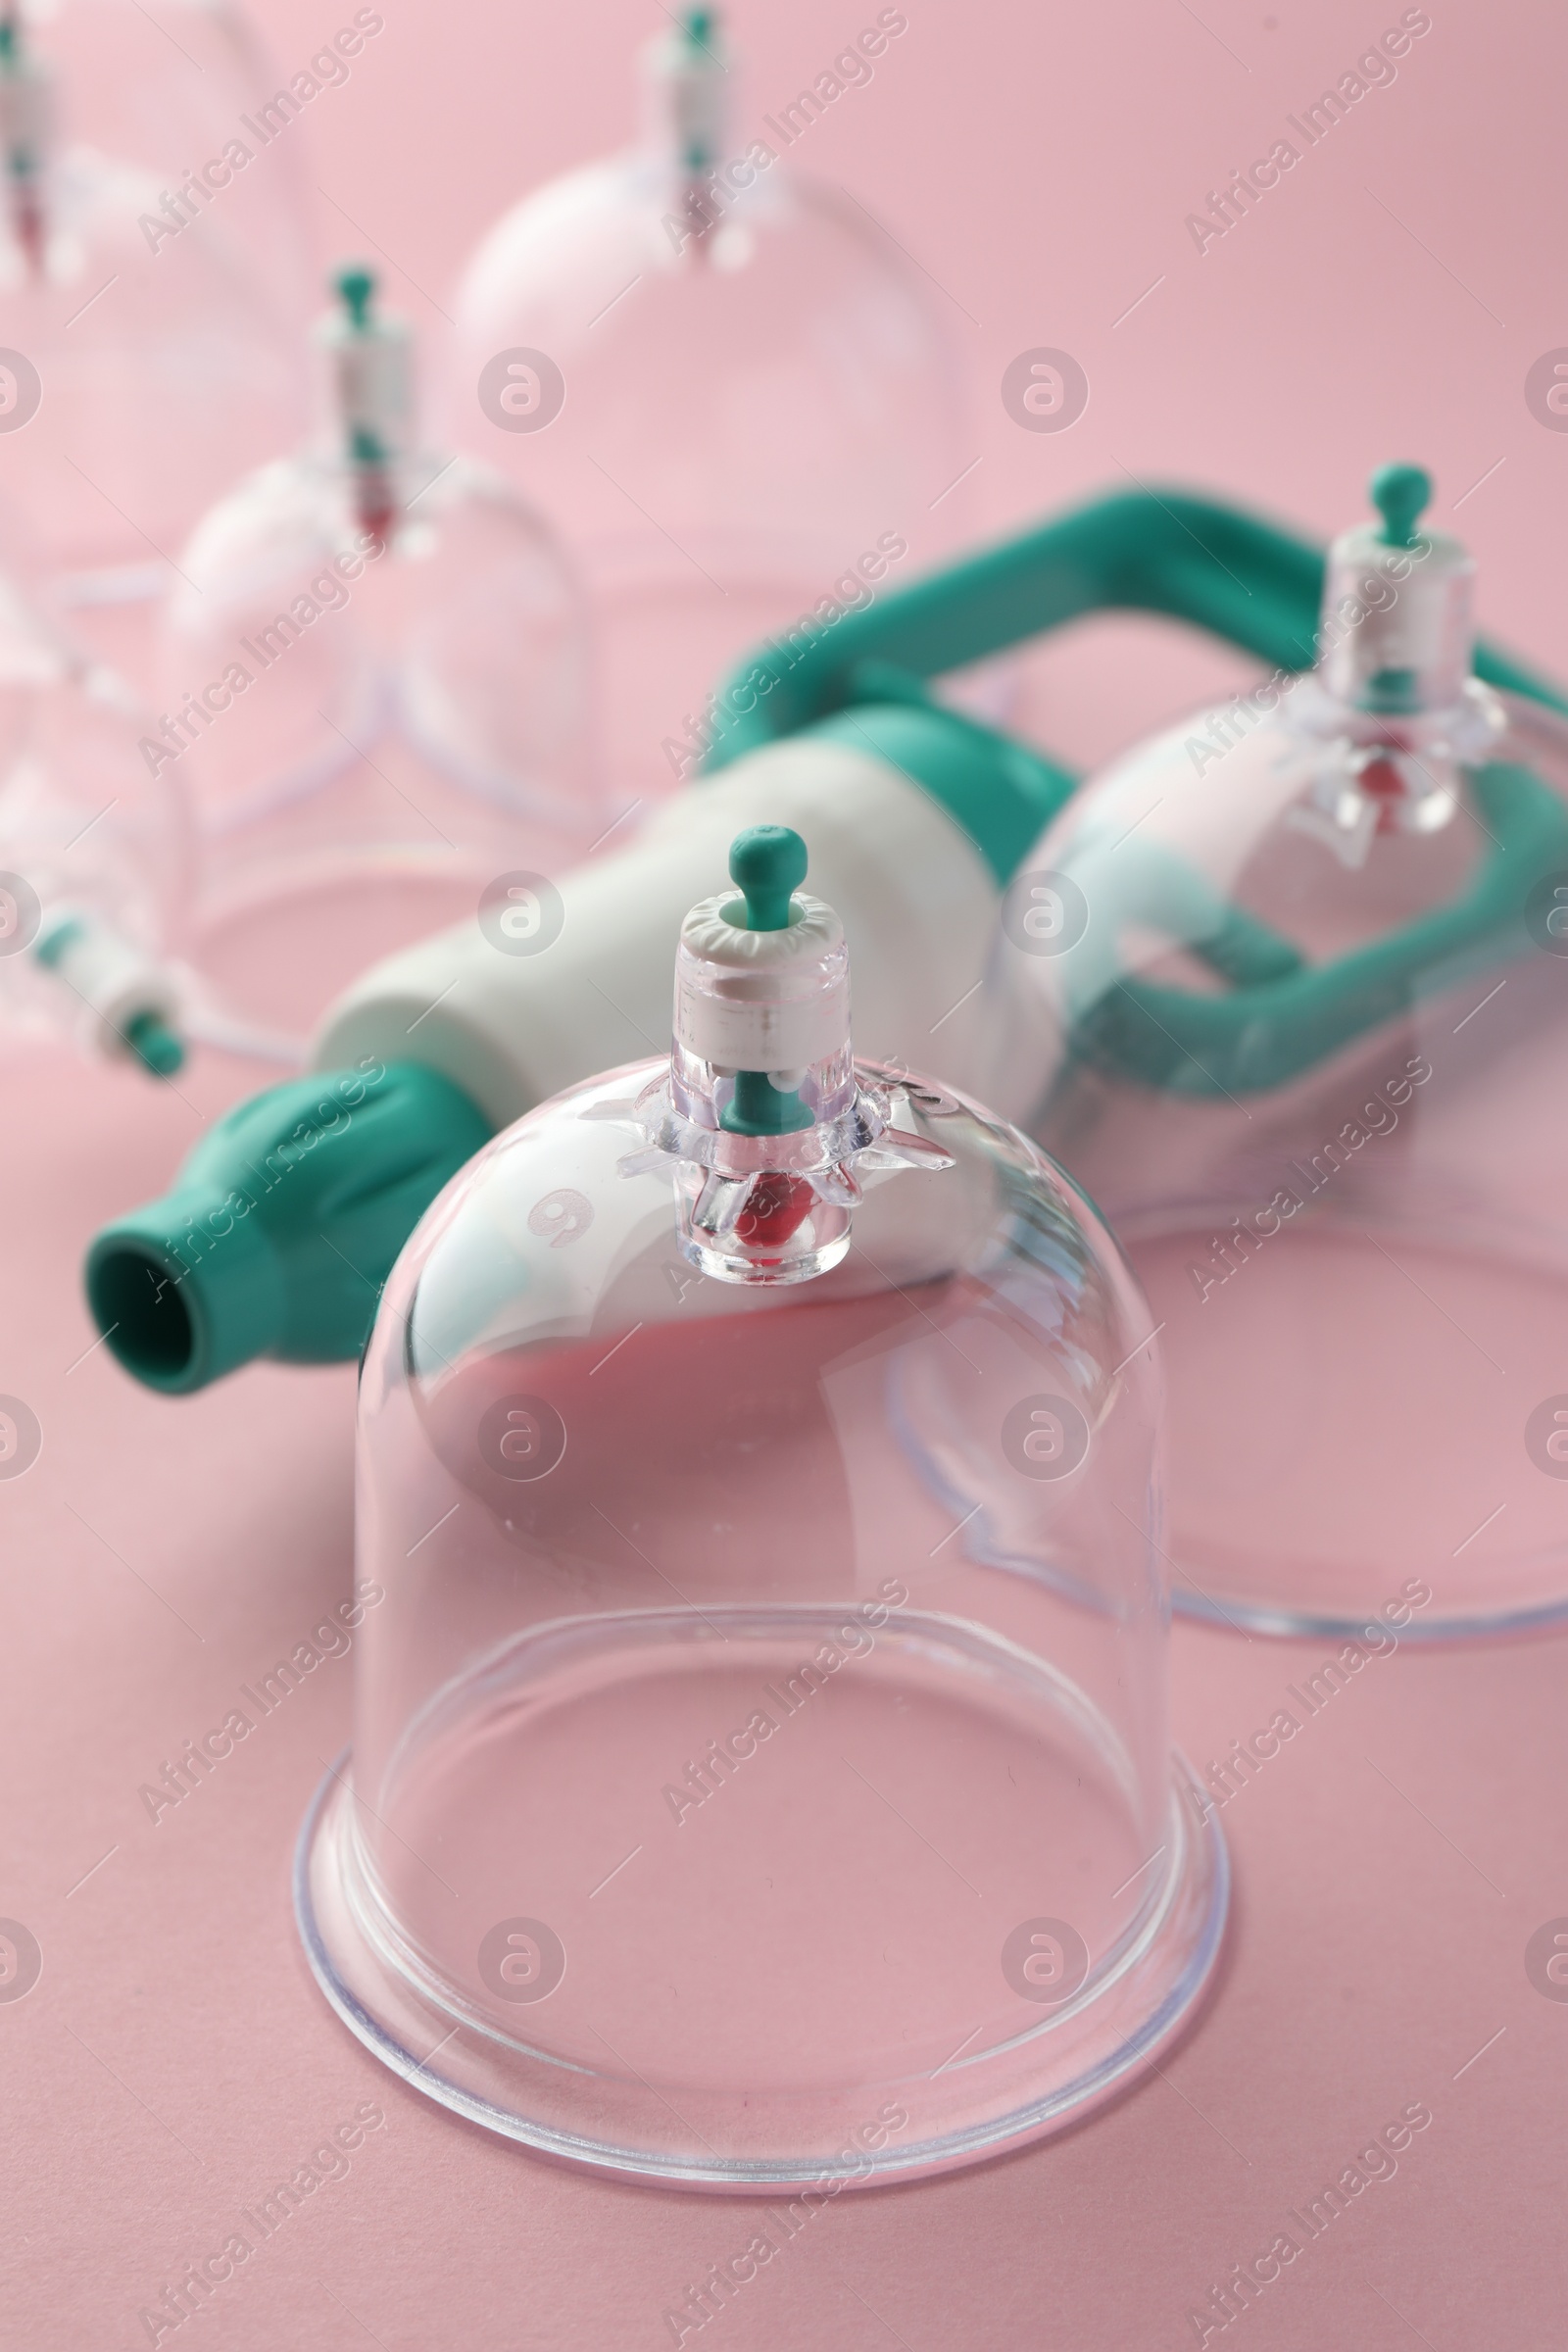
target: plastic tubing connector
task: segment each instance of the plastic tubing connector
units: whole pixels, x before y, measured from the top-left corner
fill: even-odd
[[[383,1284],[404,1242],[434,1196],[488,1139],[493,1128],[465,1093],[429,1067],[374,1063],[274,1086],[229,1112],[190,1154],[172,1193],[107,1226],[91,1246],[85,1271],[86,1294],[100,1331],[121,1364],[147,1386],[170,1394],[190,1394],[259,1355],[315,1363],[355,1357],[368,1336]]]

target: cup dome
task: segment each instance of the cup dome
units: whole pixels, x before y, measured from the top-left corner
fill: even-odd
[[[258,163],[263,137],[238,110],[265,101],[264,69],[242,21],[227,6],[176,0],[171,24],[126,0],[66,0],[65,6],[8,7],[0,24],[0,135],[7,161],[0,196],[0,284],[9,346],[0,374],[0,486],[11,521],[64,598],[91,610],[152,600],[163,593],[174,548],[234,470],[287,441],[303,417],[304,374],[290,331],[298,313],[305,246],[292,162]]]
[[[1421,1640],[1533,1623],[1568,1609],[1568,1557],[1556,1479],[1568,1473],[1568,1399],[1559,1337],[1568,1298],[1568,1228],[1561,1174],[1567,1134],[1555,1078],[1568,1011],[1568,726],[1544,704],[1485,688],[1471,673],[1471,562],[1458,541],[1416,526],[1430,485],[1416,467],[1389,467],[1373,486],[1383,523],[1347,532],[1330,553],[1315,672],[1274,677],[1117,758],[1048,829],[1014,886],[998,951],[1004,995],[1024,1004],[1049,1065],[1030,1129],[1093,1194],[1128,1250],[1161,1328],[1172,1392],[1171,1548],[1178,1607],[1265,1630],[1354,1635],[1379,1620]]]
[[[428,1211],[388,1283],[365,1363],[359,1430],[358,1592],[363,1597],[352,1773],[330,1778],[302,1840],[298,1895],[306,1943],[326,1993],[363,2038],[435,2096],[513,2136],[608,2170],[727,2188],[863,2181],[943,2169],[1060,2126],[1127,2081],[1175,2031],[1209,1971],[1223,1923],[1225,1867],[1216,1828],[1168,1746],[1166,1595],[1157,1523],[1159,1375],[1146,1303],[1095,1211],[1025,1138],[933,1082],[847,1060],[841,934],[819,903],[776,892],[737,855],[746,896],[699,906],[682,949],[675,1054],[611,1073],[545,1103],[486,1148]],[[752,1073],[704,1059],[705,1039],[745,1053],[764,975],[779,972],[798,1066]],[[798,953],[766,948],[768,906],[805,926]],[[764,941],[750,959],[714,930],[720,920]]]
[[[194,858],[188,811],[176,778],[148,775],[138,749],[146,717],[122,680],[74,647],[12,580],[0,575],[0,1050],[33,1039],[71,1038],[91,1054],[133,1060],[166,1078],[179,1067],[198,994],[190,971],[177,960],[190,911]]]
[[[830,102],[808,91],[776,117],[749,122],[732,100],[738,74],[715,10],[683,9],[644,56],[646,132],[638,146],[555,179],[511,208],[481,240],[458,285],[448,385],[451,431],[473,444],[541,507],[587,576],[601,617],[612,733],[606,749],[616,784],[643,796],[692,773],[710,732],[707,695],[727,666],[772,630],[800,646],[961,535],[969,485],[953,343],[929,286],[857,200],[797,171],[794,146]],[[852,47],[839,64],[870,79],[876,65]],[[880,58],[889,36],[866,33]],[[845,83],[836,103],[858,104]]]
[[[342,307],[318,335],[327,382],[318,439],[244,477],[208,511],[185,547],[160,633],[161,711],[146,757],[182,779],[201,834],[202,869],[196,923],[203,965],[245,1017],[299,1040],[333,995],[379,956],[470,913],[481,889],[511,866],[552,873],[576,862],[610,818],[597,794],[591,739],[589,621],[579,585],[546,523],[500,476],[465,457],[426,450],[416,434],[413,339],[404,321],[379,310],[370,271],[349,268],[335,279]]]

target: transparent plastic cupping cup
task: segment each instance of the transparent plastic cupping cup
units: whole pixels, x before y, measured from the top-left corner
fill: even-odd
[[[166,223],[177,238],[193,219],[211,211],[225,246],[243,254],[269,313],[283,331],[308,325],[315,302],[301,141],[288,133],[306,106],[243,11],[226,0],[170,0],[156,22],[133,0],[26,0],[10,9],[23,74],[39,66],[53,88],[43,102],[24,97],[12,119],[30,146],[12,166],[14,211],[26,214],[31,164],[49,144],[35,135],[40,127],[138,169],[155,181],[159,193],[151,250],[168,255],[172,239],[156,232]],[[344,66],[318,56],[313,79],[323,82]],[[352,33],[338,55],[356,54]],[[293,103],[276,105],[280,88]]]
[[[188,975],[173,959],[182,943],[193,884],[193,849],[188,814],[177,777],[148,775],[137,751],[144,715],[122,681],[71,646],[11,581],[0,577],[0,1051],[36,1038],[68,1036],[93,1054],[138,1059],[157,1075],[170,1076],[183,1057],[180,1036],[189,1003]]]
[[[1330,551],[1317,667],[1197,713],[1114,761],[1074,800],[1026,860],[1004,917],[998,977],[1054,1032],[1054,1069],[1031,1128],[1109,1216],[1149,1294],[1171,1374],[1171,1550],[1178,1607],[1262,1630],[1422,1641],[1544,1623],[1568,1611],[1568,1364],[1561,1340],[1568,1311],[1568,1115],[1560,1083],[1568,986],[1568,727],[1543,704],[1484,687],[1471,673],[1473,565],[1460,543],[1418,522],[1431,483],[1402,466],[1373,483],[1382,522],[1347,532]]]
[[[1030,1143],[962,1098],[850,1055],[847,969],[838,918],[803,890],[799,837],[760,827],[736,844],[736,880],[689,916],[678,957],[675,1053],[597,1078],[533,1111],[485,1150],[434,1204],[393,1272],[365,1362],[360,1422],[356,1698],[352,1769],[327,1780],[301,1842],[297,1900],[318,1978],[347,2022],[422,2089],[514,2138],[596,2167],[711,2188],[838,2187],[945,2169],[1061,2126],[1131,2079],[1177,2030],[1213,1963],[1225,1908],[1225,1862],[1215,1823],[1168,1746],[1165,1592],[1156,1536],[1158,1372],[1145,1300],[1093,1211]]]
[[[304,251],[294,155],[262,156],[263,136],[240,111],[270,95],[243,24],[226,8],[179,0],[162,24],[126,0],[71,0],[62,8],[9,9],[0,24],[0,275],[6,349],[0,355],[0,494],[64,592],[93,606],[161,595],[178,540],[237,467],[287,442],[303,421],[305,382],[296,341]]]
[[[183,576],[169,599],[160,652],[165,708],[150,759],[179,767],[203,836],[200,939],[204,962],[246,1014],[302,1033],[333,993],[383,953],[470,912],[482,888],[508,869],[549,875],[574,863],[609,819],[596,797],[590,745],[588,622],[578,586],[546,524],[502,478],[464,457],[428,450],[417,430],[414,342],[405,320],[381,311],[372,273],[356,266],[336,273],[337,308],[318,331],[323,414],[314,442],[243,478],[203,519],[180,558]]]
[[[481,240],[458,286],[447,391],[450,423],[540,504],[589,576],[601,617],[611,692],[608,752],[617,783],[642,796],[689,776],[705,745],[706,697],[728,664],[771,630],[803,643],[877,593],[871,582],[904,575],[961,536],[969,488],[952,336],[941,298],[855,197],[798,172],[794,150],[824,107],[810,92],[773,119],[737,103],[740,73],[717,11],[684,9],[644,52],[646,132],[637,147],[568,173],[515,204]],[[874,58],[850,50],[865,79],[898,70],[897,42],[871,28]],[[877,92],[845,84],[839,107],[875,106]]]

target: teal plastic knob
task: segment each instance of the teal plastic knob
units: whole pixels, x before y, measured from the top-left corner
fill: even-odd
[[[776,1136],[802,1131],[814,1125],[813,1113],[798,1091],[776,1088],[767,1073],[743,1069],[736,1071],[733,1095],[720,1115],[720,1127],[727,1133],[756,1137]]]
[[[788,929],[796,919],[792,904],[793,894],[806,879],[808,861],[806,844],[799,834],[784,826],[766,825],[750,828],[736,837],[729,856],[729,872],[745,897],[745,927],[757,932]]]
[[[1382,538],[1385,544],[1407,550],[1419,544],[1415,525],[1431,499],[1434,487],[1431,475],[1421,466],[1407,464],[1387,465],[1375,474],[1370,485],[1370,497],[1383,518]]]
[[[376,275],[363,264],[346,267],[337,272],[333,281],[334,289],[344,304],[352,325],[357,331],[367,331],[369,325],[369,311],[376,289]]]

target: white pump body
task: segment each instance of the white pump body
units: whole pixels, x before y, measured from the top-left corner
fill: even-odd
[[[1010,1117],[1022,1115],[1032,1098],[1036,1074],[1021,1065],[1013,1024],[999,1019],[985,983],[1002,894],[978,848],[921,786],[877,756],[808,736],[763,748],[662,808],[629,849],[592,859],[556,882],[563,919],[541,924],[537,952],[508,952],[472,920],[375,965],[330,1010],[312,1048],[313,1066],[330,1069],[369,1058],[423,1061],[460,1086],[500,1127],[590,1074],[666,1048],[671,1026],[670,973],[683,922],[694,903],[723,885],[731,841],[753,824],[787,824],[805,839],[812,885],[841,916],[854,974],[856,1051],[870,1058],[935,1071]]]

